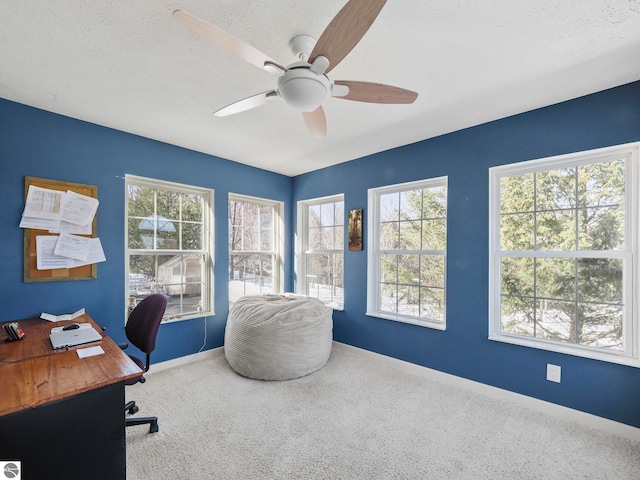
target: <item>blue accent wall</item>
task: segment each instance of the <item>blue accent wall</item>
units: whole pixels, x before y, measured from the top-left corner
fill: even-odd
[[[71,313],[82,307],[101,325],[107,327],[107,332],[116,342],[124,343],[125,273],[124,253],[125,195],[124,175],[129,174],[215,189],[215,283],[214,287],[215,315],[206,319],[207,336],[205,349],[222,346],[228,307],[228,236],[227,203],[229,193],[245,194],[285,202],[286,259],[291,257],[291,200],[292,178],[285,176],[44,111],[0,99],[0,229],[1,233],[0,266],[2,277],[0,285],[0,321],[38,316],[43,312],[55,314]],[[96,280],[23,283],[23,232],[18,226],[24,205],[24,180],[26,176],[97,185],[99,201],[97,231],[108,261],[98,264]],[[204,344],[205,318],[200,318],[161,325],[153,358],[156,362],[196,353]],[[284,289],[292,289],[287,277]]]
[[[448,175],[447,330],[443,331],[365,316],[367,267],[366,230],[364,252],[345,251],[345,311],[334,312],[334,338],[338,341],[458,376],[640,427],[640,369],[488,340],[488,255],[489,167],[636,141],[640,141],[640,81],[631,84],[384,152],[295,177],[293,187],[293,202],[332,194],[345,193],[345,211],[356,208],[367,209],[367,190],[374,187]],[[546,363],[562,366],[562,382],[557,384],[546,380]]]

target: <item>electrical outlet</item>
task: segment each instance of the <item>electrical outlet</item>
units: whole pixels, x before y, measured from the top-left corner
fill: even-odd
[[[547,364],[547,376],[546,380],[554,382],[559,383],[561,382],[561,367],[557,365],[549,364]]]

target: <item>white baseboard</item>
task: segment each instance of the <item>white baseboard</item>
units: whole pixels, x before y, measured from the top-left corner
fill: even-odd
[[[334,341],[332,347],[345,351],[367,356],[373,360],[398,369],[427,378],[469,389],[477,393],[504,401],[509,401],[561,419],[568,420],[605,432],[618,435],[636,442],[640,441],[640,428],[635,427],[587,413],[520,394],[435,370],[363,349]]]
[[[224,348],[220,347],[193,354],[153,364],[149,371],[144,376],[149,376],[155,373],[172,368],[194,362],[215,358],[224,354]]]

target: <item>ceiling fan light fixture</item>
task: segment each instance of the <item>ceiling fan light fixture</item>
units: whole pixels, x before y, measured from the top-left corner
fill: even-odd
[[[307,67],[301,67],[299,68],[291,68],[283,75],[278,78],[277,87],[278,94],[284,99],[286,103],[296,109],[307,112],[313,111],[322,104],[327,95],[330,90],[330,80],[324,75],[318,75],[313,72]]]

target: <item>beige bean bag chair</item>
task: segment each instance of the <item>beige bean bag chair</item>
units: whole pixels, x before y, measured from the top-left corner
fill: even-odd
[[[239,374],[250,378],[266,380],[286,380],[301,377],[317,371],[325,365],[330,355],[332,346],[332,309],[316,299],[304,297],[270,295],[272,296],[244,296],[237,300],[230,309],[225,331],[224,351],[230,366]]]

